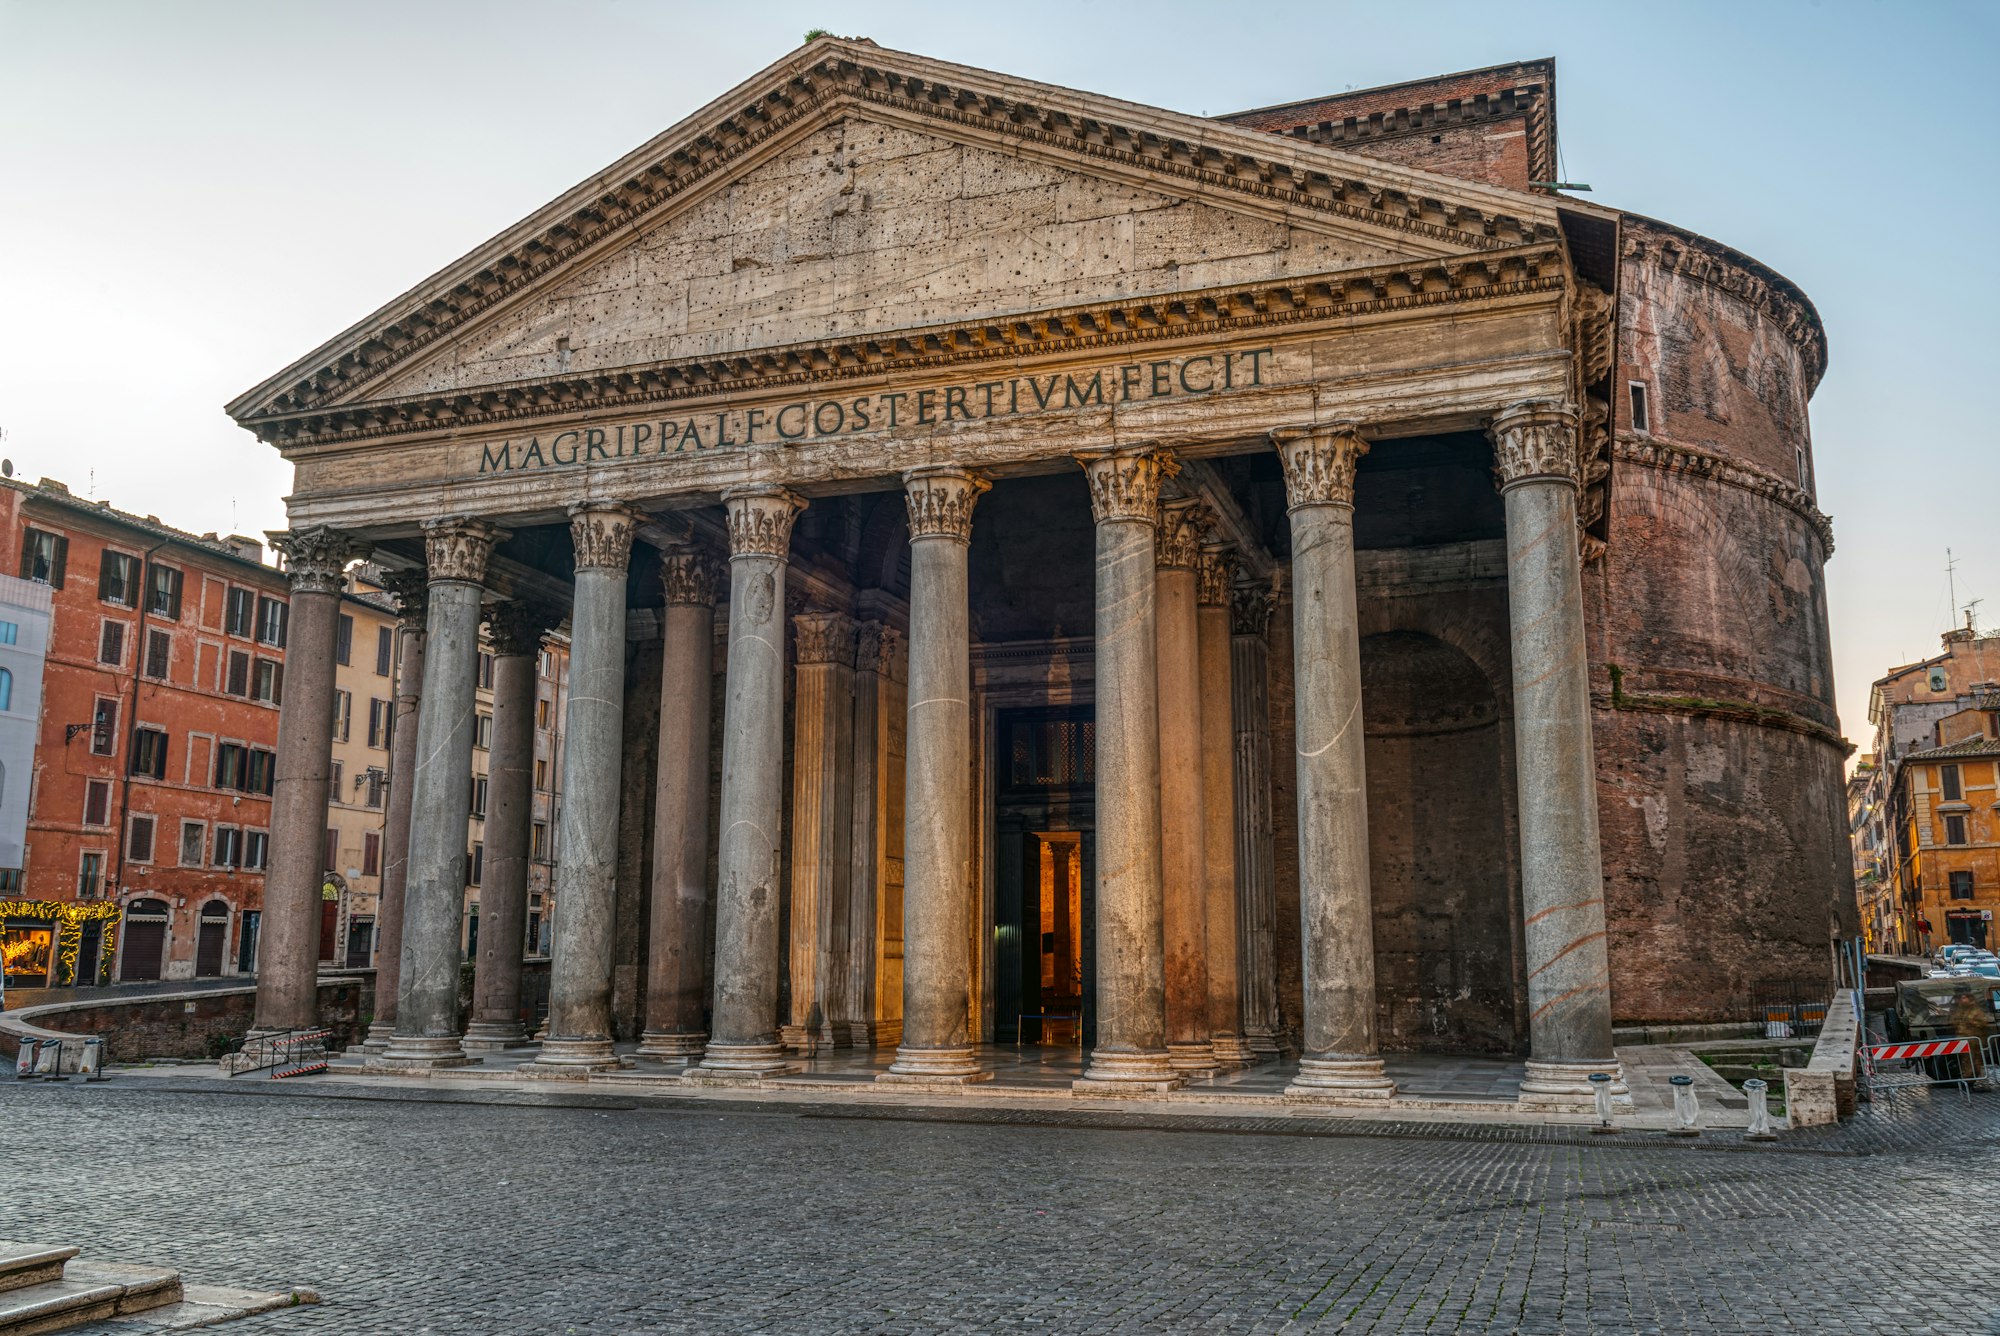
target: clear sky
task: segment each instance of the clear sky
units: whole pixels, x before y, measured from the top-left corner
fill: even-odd
[[[1738,0],[1728,3],[1144,3],[865,4],[844,0],[684,5],[651,0],[344,0],[343,4],[0,1],[0,448],[22,476],[63,478],[73,489],[199,532],[281,528],[289,466],[226,419],[221,404],[798,44],[808,28],[1184,111],[1212,114],[1524,58],[1556,56],[1564,178],[1594,185],[1593,200],[1674,221],[1748,252],[1800,283],[1830,329],[1831,369],[1812,406],[1821,506],[1834,518],[1838,550],[1828,571],[1842,713],[1848,736],[1867,745],[1866,686],[1888,666],[1931,654],[1949,623],[1944,549],[1958,555],[1957,594],[2000,626],[2000,481],[1992,465],[1996,432],[1979,396],[1994,377],[1997,183],[1991,70],[2000,51],[2000,4]]]

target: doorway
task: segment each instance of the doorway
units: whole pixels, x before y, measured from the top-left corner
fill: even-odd
[[[995,883],[995,1010],[993,1029],[996,1042],[1074,1047],[1094,1042],[1094,725],[1090,708],[1002,710],[997,721],[999,749]]]
[[[1948,911],[1946,916],[1949,939],[1952,943],[1968,945],[1983,949],[1987,948],[1988,923],[1978,911]]]
[[[195,978],[219,977],[222,973],[227,939],[229,909],[223,901],[209,901],[201,910],[198,923]]]
[[[131,902],[126,908],[122,959],[120,969],[120,979],[127,982],[160,980],[162,976],[170,909],[163,900],[141,899]]]

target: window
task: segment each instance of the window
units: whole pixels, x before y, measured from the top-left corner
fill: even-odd
[[[343,666],[349,666],[351,662],[354,619],[350,614],[339,614],[337,625],[335,653],[337,662]]]
[[[0,644],[12,645],[18,643],[18,624],[10,621],[0,621]]]
[[[125,626],[122,622],[107,620],[102,623],[101,629],[98,661],[103,664],[115,666],[122,664]]]
[[[111,793],[111,784],[104,780],[89,780],[86,784],[86,789],[83,814],[83,825],[101,827],[108,824]]]
[[[245,870],[260,871],[266,869],[268,858],[268,832],[260,830],[249,830],[244,833],[244,860],[242,865]]]
[[[1946,801],[1961,801],[1963,797],[1961,767],[1956,764],[1948,764],[1941,767],[1940,774],[1942,795]]]
[[[93,899],[100,896],[104,856],[101,851],[82,852],[79,864],[77,887],[77,898],[82,899]]]
[[[0,667],[0,711],[11,710],[11,688],[12,682],[11,671]]]
[[[176,568],[155,564],[149,570],[147,589],[146,612],[167,620],[178,620],[181,610],[183,573]]]
[[[152,815],[135,814],[130,818],[126,852],[128,860],[139,863],[149,863],[153,861],[156,821]]]
[[[287,620],[287,605],[282,601],[259,595],[257,638],[260,642],[281,648],[285,643]]]
[[[476,887],[480,886],[483,874],[483,842],[474,842],[470,852],[468,868],[468,885]]]
[[[101,553],[99,582],[99,597],[101,601],[130,608],[137,605],[139,564],[137,557],[107,549]]]
[[[1949,875],[1950,898],[1956,900],[1971,900],[1974,896],[1974,877],[1972,871],[1952,871]]]
[[[227,670],[224,688],[226,694],[242,697],[249,695],[250,656],[240,651],[230,651],[228,658]]]
[[[134,728],[131,761],[131,773],[162,780],[166,777],[169,735],[164,730],[142,726]]]
[[[1964,845],[1968,843],[1966,819],[1964,815],[1952,814],[1944,818],[1947,845]]]
[[[487,714],[476,714],[475,719],[474,747],[480,749],[490,749],[491,745],[493,718]]]
[[[203,823],[196,821],[183,821],[181,825],[178,863],[184,867],[201,867],[204,861],[206,834]]]
[[[531,829],[531,859],[537,862],[547,862],[548,826],[543,822],[534,822]]]
[[[158,680],[165,680],[169,674],[172,638],[165,630],[149,630],[147,634],[147,645],[144,672],[147,677]]]
[[[20,570],[21,578],[47,584],[58,590],[64,587],[67,550],[67,540],[64,536],[28,527],[24,533],[23,550]]]
[[[1646,384],[1635,381],[1628,383],[1631,410],[1630,415],[1630,426],[1633,431],[1643,433],[1650,432],[1650,426]]]
[[[378,748],[387,746],[387,723],[389,715],[389,702],[381,699],[371,699],[369,707],[369,718],[367,734],[367,745],[371,748]]]
[[[248,776],[248,788],[250,792],[270,795],[274,788],[275,754],[268,750],[251,749],[249,753]]]
[[[331,763],[330,782],[330,789],[334,801],[341,801],[343,773],[343,765],[341,761],[336,760]]]
[[[361,871],[363,876],[377,876],[380,871],[381,837],[377,832],[370,831],[363,834],[363,853]]]
[[[333,735],[335,740],[344,742],[349,740],[351,728],[352,710],[352,698],[350,692],[337,689],[334,694]]]
[[[328,828],[325,833],[323,856],[325,869],[332,870],[337,869],[339,830],[332,828]]]
[[[235,743],[222,743],[217,748],[214,787],[268,795],[272,790],[274,754],[269,751],[251,748]]]
[[[228,590],[226,605],[225,630],[227,634],[246,638],[251,635],[254,611],[254,595],[251,590],[233,587]]]
[[[1802,441],[1795,448],[1795,464],[1798,484],[1801,490],[1811,491],[1808,453],[1805,445]]]
[[[537,759],[534,763],[534,789],[541,791],[546,791],[548,787],[548,763],[546,759]]]
[[[491,689],[493,685],[494,657],[491,653],[481,651],[478,656],[478,684],[480,688]]]
[[[214,834],[213,864],[218,867],[234,869],[242,862],[242,833],[239,828],[227,826],[216,826]]]
[[[283,675],[282,665],[275,661],[261,658],[256,661],[253,685],[252,698],[258,701],[274,704],[281,704]]]
[[[365,799],[366,806],[372,809],[378,809],[382,807],[386,791],[386,775],[378,769],[372,767],[367,771]]]
[[[376,660],[375,671],[378,676],[386,677],[390,675],[393,655],[393,631],[388,625],[377,628]]]
[[[91,754],[110,756],[114,754],[118,715],[118,701],[106,698],[98,698],[95,707],[91,737]]]
[[[486,814],[488,787],[488,779],[482,775],[473,778],[471,794],[471,815],[482,819]]]
[[[536,729],[547,730],[550,725],[551,710],[549,701],[545,699],[538,699],[536,703],[535,722]]]

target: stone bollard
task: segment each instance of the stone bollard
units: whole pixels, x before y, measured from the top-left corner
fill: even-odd
[[[1743,1089],[1749,1101],[1749,1126],[1745,1136],[1745,1140],[1762,1141],[1773,1141],[1777,1139],[1771,1127],[1766,1091],[1767,1083],[1761,1079],[1751,1078],[1743,1082]]]
[[[67,1080],[67,1076],[61,1071],[62,1041],[58,1039],[46,1039],[41,1041],[37,1058],[35,1073],[41,1079],[53,1081]]]
[[[1608,1073],[1594,1072],[1588,1075],[1594,1099],[1598,1125],[1591,1129],[1594,1134],[1614,1134],[1621,1130],[1612,1124],[1613,1110],[1611,1089],[1612,1078]]]
[[[1698,1136],[1700,1132],[1698,1125],[1699,1107],[1692,1076],[1681,1074],[1670,1077],[1670,1083],[1673,1087],[1674,1107],[1677,1125],[1670,1131],[1670,1135],[1686,1137]]]
[[[35,1059],[37,1047],[37,1041],[23,1037],[18,1043],[15,1071],[16,1078],[20,1080],[32,1079],[35,1074]]]
[[[103,1044],[101,1037],[92,1036],[85,1039],[79,1066],[79,1073],[86,1081],[97,1082],[107,1080],[102,1070]]]

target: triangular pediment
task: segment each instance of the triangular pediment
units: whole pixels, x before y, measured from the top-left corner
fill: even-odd
[[[1303,142],[881,50],[869,44],[822,38],[747,83],[239,399],[228,411],[247,424],[334,408],[884,332],[1317,275],[1519,246],[1556,236],[1548,200],[1416,172]]]

